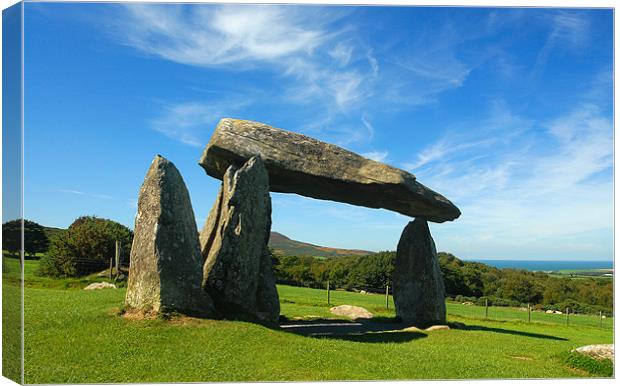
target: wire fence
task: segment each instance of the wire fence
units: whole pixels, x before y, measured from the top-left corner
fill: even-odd
[[[594,327],[613,330],[614,324],[613,316],[606,315],[602,312],[595,314],[587,314],[575,313],[573,309],[567,308],[562,311],[543,310],[535,309],[530,304],[521,307],[501,306],[494,306],[488,301],[482,306],[467,302],[446,301],[448,315],[477,319],[501,321],[516,321],[530,323],[542,323],[571,326]],[[373,304],[382,304],[387,309],[395,310],[395,306],[392,287],[387,284],[385,288],[379,288],[367,286],[358,286],[353,289],[340,288],[337,290],[327,281],[322,288],[325,292],[325,301],[328,306],[336,305],[345,300],[355,302],[354,293],[382,296],[383,300],[374,299]]]

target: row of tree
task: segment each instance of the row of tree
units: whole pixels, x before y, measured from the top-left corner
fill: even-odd
[[[488,300],[497,305],[518,305],[527,303],[543,308],[556,309],[568,306],[572,309],[587,312],[602,310],[611,314],[613,303],[613,284],[611,280],[589,279],[572,280],[567,278],[552,277],[544,273],[512,269],[500,269],[480,263],[462,261],[450,253],[439,252],[438,257],[448,297],[477,302]],[[44,252],[39,269],[40,274],[55,277],[72,277],[85,275],[105,269],[115,253],[115,242],[120,241],[122,249],[128,254],[133,236],[132,230],[114,221],[93,216],[83,216],[76,219],[66,231],[58,232],[53,237],[48,237],[43,226],[24,219],[24,247],[26,255],[34,256]],[[382,252],[370,255],[321,259],[310,257],[284,256],[272,256],[276,278],[281,283],[310,287],[324,287],[328,281],[335,288],[383,291],[386,285],[391,285],[394,268],[395,252]],[[21,248],[21,220],[15,220],[3,224],[3,248],[16,256]]]
[[[613,284],[612,280],[590,279],[574,279],[553,277],[541,272],[512,269],[500,269],[481,263],[463,261],[451,254],[440,252],[438,256],[446,290],[447,297],[475,301],[487,299],[494,305],[523,305],[528,303],[545,309],[557,309],[566,306],[582,312],[596,312],[600,310],[610,314],[613,306]],[[384,290],[386,285],[391,285],[394,266],[395,252],[381,252],[373,255],[358,257],[346,257],[322,260],[310,257],[282,256],[274,256],[274,269],[278,282],[311,287],[325,287],[327,280],[331,286],[350,290],[355,289],[373,290],[377,291]]]
[[[23,223],[24,237],[24,251],[27,256],[36,257],[36,254],[43,253],[39,267],[39,274],[54,277],[73,277],[85,275],[105,269],[109,264],[110,258],[115,256],[116,241],[121,242],[121,249],[129,253],[133,236],[132,230],[117,222],[93,216],[83,216],[78,218],[70,225],[66,231],[56,232],[55,236],[47,237],[46,228],[34,222],[25,219]],[[17,256],[21,247],[21,235],[22,223],[20,219],[3,223],[3,248],[10,254]]]
[[[37,223],[29,220],[23,220],[24,242],[24,250],[26,257],[34,257],[38,253],[42,253],[47,251],[49,246],[49,240],[44,227]],[[2,229],[2,241],[3,249],[12,255],[18,255],[22,247],[22,221],[19,219],[3,222]]]

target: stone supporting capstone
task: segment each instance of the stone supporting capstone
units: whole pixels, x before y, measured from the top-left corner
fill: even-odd
[[[148,313],[157,313],[174,311],[205,316],[213,315],[214,310],[210,297],[201,289],[202,275],[202,260],[196,223],[188,192],[181,176],[174,164],[163,157],[157,155],[149,168],[139,193],[137,214],[135,220],[134,235],[130,255],[130,268],[125,303],[128,309]]]
[[[442,274],[439,265],[435,245],[426,220],[417,218],[405,227],[398,244],[393,277],[394,300],[397,316],[404,322],[420,327],[424,327],[435,324],[444,324],[446,320],[445,291]]]
[[[215,203],[200,234],[201,252],[204,259],[203,274],[203,288],[211,295],[217,309],[223,314],[238,314],[251,316],[262,321],[276,323],[279,317],[279,300],[275,284],[271,258],[267,247],[271,226],[271,201],[269,193],[269,177],[261,157],[252,157],[242,165],[230,165],[223,176],[223,181]]]

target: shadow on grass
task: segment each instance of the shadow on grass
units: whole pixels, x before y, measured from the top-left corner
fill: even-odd
[[[521,336],[533,338],[554,340],[563,341],[567,341],[568,339],[551,335],[512,330],[500,328],[480,326],[478,325],[463,325],[460,329],[462,330],[479,331],[491,332]]]
[[[425,333],[413,332],[396,331],[392,332],[370,332],[358,334],[334,335],[320,335],[315,337],[318,339],[326,339],[348,341],[366,343],[401,343],[410,342],[410,341],[427,337]]]
[[[376,316],[375,316],[373,318],[369,319],[368,318],[368,322],[374,323],[393,324],[397,324],[401,323],[400,319],[397,317]]]
[[[360,319],[356,321],[346,320],[327,319],[309,320],[286,320],[280,325],[280,329],[289,333],[321,339],[329,339],[368,343],[402,343],[426,337],[426,334],[418,331],[401,331],[405,326],[403,324],[395,322],[395,318],[383,318],[380,320],[375,318],[364,320]]]

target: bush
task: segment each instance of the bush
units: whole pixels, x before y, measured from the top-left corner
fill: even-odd
[[[109,261],[115,254],[115,241],[120,241],[122,250],[128,252],[130,249],[133,235],[130,229],[119,223],[113,221],[92,216],[83,216],[75,220],[69,227],[66,232],[53,238],[47,255],[42,259],[39,269],[39,274],[55,277],[72,277],[81,276],[100,271],[109,266]]]

